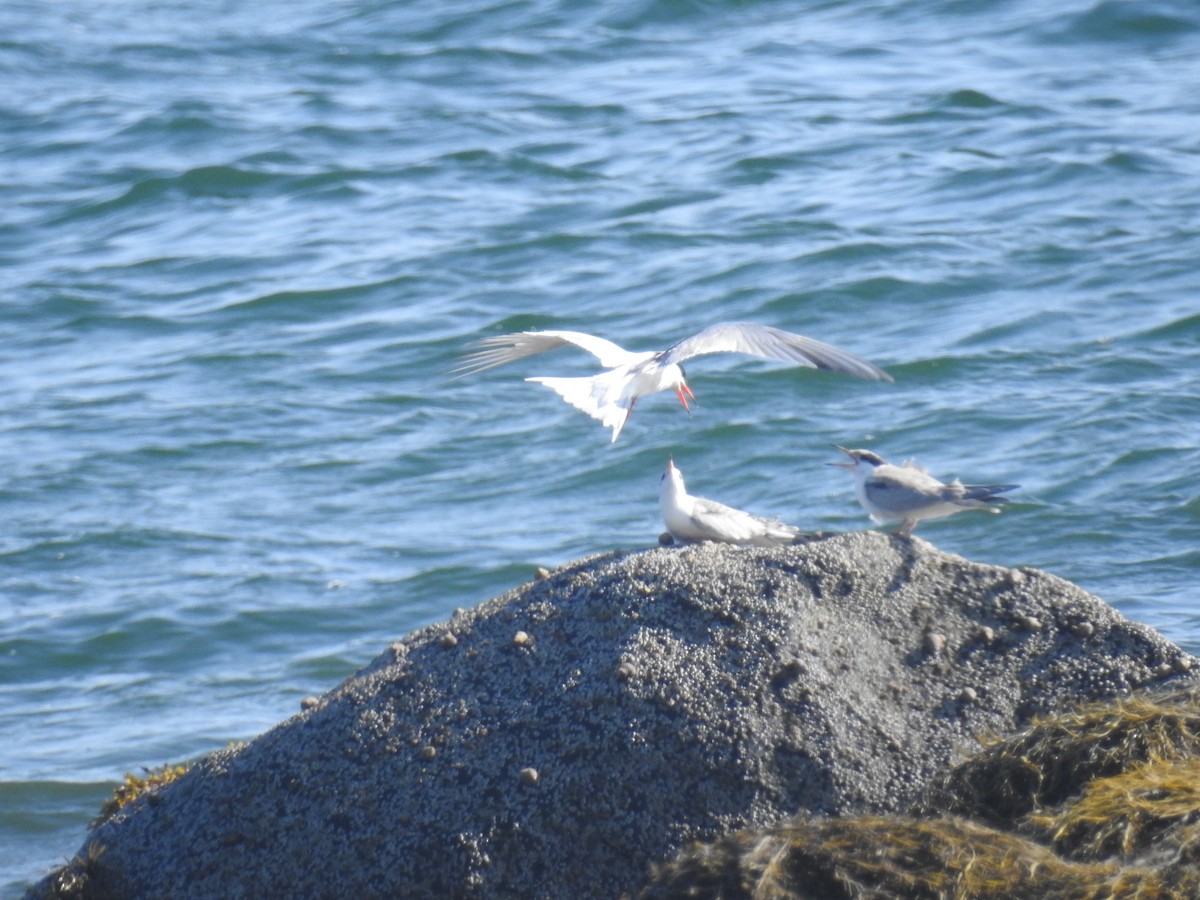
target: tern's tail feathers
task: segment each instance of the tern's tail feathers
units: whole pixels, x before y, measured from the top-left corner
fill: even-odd
[[[968,508],[979,508],[986,509],[994,513],[1000,511],[990,504],[1007,503],[1008,498],[997,495],[1021,487],[1015,484],[981,485],[964,485],[956,483],[954,487],[959,495],[954,501],[957,505]]]
[[[597,419],[604,425],[612,429],[612,442],[616,441],[627,419],[632,407],[630,403],[621,399],[618,391],[614,392],[610,372],[590,377],[530,377],[526,381],[540,383],[552,389],[565,401],[574,407]]]
[[[965,499],[973,499],[997,502],[1006,502],[1008,498],[995,496],[999,494],[1019,488],[1018,484],[1000,484],[998,485],[963,485]]]
[[[778,546],[794,543],[801,534],[801,529],[783,523],[777,520],[763,520],[763,533],[751,543],[761,546]]]

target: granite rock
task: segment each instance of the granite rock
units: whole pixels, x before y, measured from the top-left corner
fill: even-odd
[[[923,540],[862,532],[811,538],[793,547],[762,549],[709,544],[599,555],[567,566],[397,642],[349,680],[248,745],[215,752],[174,782],[148,792],[91,833],[85,896],[138,898],[337,897],[615,897],[638,889],[652,864],[694,840],[710,840],[733,828],[766,826],[796,814],[889,813],[910,805],[936,776],[977,749],[976,735],[1009,733],[1037,714],[1162,683],[1189,680],[1192,657],[1069,582],[1037,570],[978,564],[940,551]]]

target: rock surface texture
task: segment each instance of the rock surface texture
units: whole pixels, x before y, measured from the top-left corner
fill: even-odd
[[[975,735],[1012,732],[1036,713],[1190,677],[1191,656],[1072,584],[1040,571],[977,564],[939,551],[924,541],[862,531],[769,550],[708,544],[597,556],[571,565],[404,639],[314,705],[244,747],[215,752],[174,782],[148,792],[92,832],[84,896],[140,898],[329,897],[617,897],[644,884],[650,866],[694,839],[711,839],[733,828],[768,825],[797,814],[888,813],[908,807],[947,768],[978,749]]]
[[[1014,736],[989,738],[984,749],[938,778],[907,815],[815,817],[804,814],[770,828],[732,831],[713,842],[694,842],[660,865],[638,897],[642,900],[859,900],[874,898],[989,900],[1116,900],[1196,900],[1200,892],[1200,688],[1194,680],[1183,689],[1149,691],[1087,703],[1066,712],[1040,717]]]

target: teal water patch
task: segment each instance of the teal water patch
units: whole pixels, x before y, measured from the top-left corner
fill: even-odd
[[[83,842],[88,821],[96,816],[104,802],[110,798],[117,783],[27,782],[0,782],[0,831],[6,835],[0,854],[0,865],[4,874],[0,886],[6,896],[18,897],[36,881],[58,866],[65,864],[75,852],[74,844]],[[56,844],[67,836],[73,836],[73,843],[66,845],[59,856],[48,850],[48,844]],[[92,811],[81,816],[82,809]]]
[[[1133,43],[1156,44],[1184,39],[1200,30],[1200,18],[1191,4],[1166,0],[1160,2],[1130,3],[1119,0],[1101,0],[1080,12],[1059,18],[1048,35],[1067,42]]]

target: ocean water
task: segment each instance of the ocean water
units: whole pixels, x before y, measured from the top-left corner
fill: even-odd
[[[1200,8],[1187,0],[809,2],[500,0],[210,3],[65,0],[0,6],[0,491],[0,893],[10,897],[77,850],[98,807],[123,775],[253,738],[356,670],[396,638],[583,555],[656,544],[658,476],[671,453],[693,492],[820,531],[869,528],[831,445],[865,446],[897,461],[913,457],[939,476],[1022,484],[1003,516],[969,514],[922,526],[917,533],[946,550],[995,564],[1039,566],[1073,581],[1200,653],[1195,588],[1200,562]],[[727,356],[694,360],[688,376],[700,403],[690,419],[667,393],[642,400],[620,440],[525,376],[593,372],[587,356],[562,351],[458,382],[448,377],[457,353],[474,338],[535,327],[581,330],[650,350],[722,320],[753,320],[819,337],[887,367],[891,386]]]

